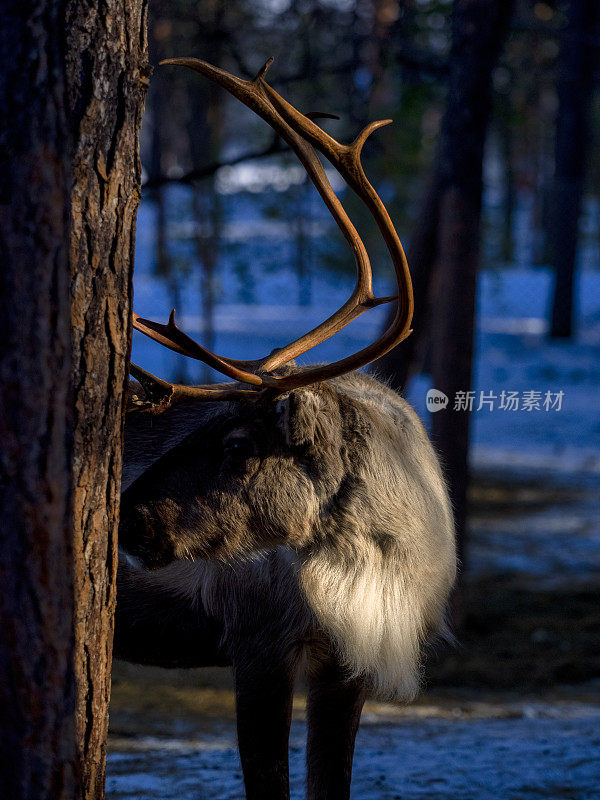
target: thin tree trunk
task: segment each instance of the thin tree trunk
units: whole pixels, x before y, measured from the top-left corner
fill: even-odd
[[[200,279],[200,315],[202,322],[202,343],[209,350],[215,350],[215,335],[216,276],[219,266],[223,218],[222,202],[216,190],[216,180],[213,174],[203,185],[196,184],[192,190],[191,208],[197,232],[195,238],[195,252],[201,268]],[[190,85],[190,107],[194,110],[187,121],[188,144],[192,164],[200,166],[219,161],[220,133],[223,122],[222,93],[220,88],[211,82],[194,81]],[[205,31],[200,31],[196,44],[202,47],[206,58],[210,63],[219,64],[222,58],[223,42],[221,36],[212,36],[207,40]],[[211,28],[218,32],[223,30],[224,6],[216,4],[211,15]],[[202,383],[212,383],[211,369],[204,364],[201,379]]]
[[[491,105],[491,76],[506,35],[513,5],[509,0],[455,0],[453,8],[449,84],[436,161],[409,254],[415,289],[415,333],[399,348],[377,363],[377,367],[399,388],[404,386],[424,348],[425,330],[431,341],[431,366],[434,386],[450,398],[447,408],[432,415],[433,438],[443,463],[454,507],[459,554],[464,563],[470,413],[453,409],[456,391],[471,391],[475,299],[480,231],[483,153]]]
[[[491,82],[492,72],[507,34],[513,3],[508,0],[454,0],[448,100],[442,126],[440,160],[443,188],[440,198],[439,255],[438,267],[440,278],[432,330],[432,374],[434,386],[449,397],[448,407],[432,416],[433,439],[442,457],[454,507],[459,557],[465,563],[470,413],[454,408],[457,391],[471,391],[476,287],[479,254],[483,156],[487,128],[491,107]]]
[[[140,198],[141,172],[139,157],[139,134],[148,74],[146,32],[147,0],[107,0],[98,6],[76,0],[67,6],[67,68],[70,120],[75,142],[70,238],[74,414],[74,514],[73,521],[76,613],[75,624],[75,668],[77,683],[77,740],[83,772],[83,798],[103,798],[104,787],[113,626],[116,589],[117,545],[123,422],[123,401],[130,344],[130,319],[136,214]]]
[[[513,234],[515,211],[517,198],[516,191],[515,170],[513,165],[514,157],[514,146],[513,123],[511,116],[510,98],[508,94],[502,94],[499,106],[499,117],[497,125],[504,178],[503,227],[501,237],[501,259],[506,262],[512,262],[514,255],[514,247]]]
[[[404,391],[411,377],[420,370],[423,364],[428,343],[428,333],[431,315],[431,303],[433,295],[433,275],[438,253],[438,235],[440,208],[441,177],[436,165],[427,185],[421,207],[407,252],[411,273],[414,297],[413,333],[403,343],[375,363],[373,367],[375,373],[385,378],[396,391]],[[395,314],[395,308],[390,314],[386,324],[390,325]]]
[[[0,49],[0,296],[0,646],[0,797],[10,800],[75,800],[79,790],[74,723],[75,685],[73,666],[73,580],[71,530],[71,491],[72,423],[69,400],[70,354],[70,312],[68,266],[69,219],[67,211],[71,178],[70,139],[64,104],[65,85],[62,52],[62,5],[52,0],[1,4]]]
[[[490,88],[491,74],[506,35],[514,0],[455,0],[453,11],[453,43],[451,55],[448,95],[440,133],[440,142],[431,175],[426,185],[420,210],[407,252],[413,283],[415,306],[413,333],[403,344],[376,362],[375,371],[386,378],[396,390],[403,391],[411,377],[421,369],[428,349],[433,321],[431,315],[440,289],[435,277],[440,251],[443,196],[455,183],[464,184],[471,183],[480,205],[483,144],[490,108]],[[461,69],[461,63],[472,65],[476,71],[472,76]],[[484,46],[474,47],[480,40]]]
[[[600,60],[598,41],[600,14],[598,0],[570,0],[567,4],[567,24],[563,34],[558,70],[558,106],[556,122],[555,157],[555,172],[552,190],[552,208],[549,235],[552,261],[555,274],[551,321],[551,336],[567,338],[573,334],[574,279],[580,211],[583,196],[585,173],[590,141],[590,116],[595,68]]]
[[[147,193],[155,207],[155,269],[157,276],[164,280],[167,288],[169,307],[175,309],[178,314],[183,313],[178,271],[171,257],[168,244],[166,193],[168,189],[164,185],[158,184]],[[153,93],[151,101],[152,113],[152,137],[149,176],[150,183],[162,174],[162,160],[163,147],[162,124],[164,120],[163,101],[169,93],[160,71],[153,79]],[[186,383],[186,358],[176,353],[175,357],[174,380],[179,383]],[[150,37],[151,49],[156,53],[155,60],[159,61],[163,56],[158,54],[156,45],[152,48],[152,37]]]

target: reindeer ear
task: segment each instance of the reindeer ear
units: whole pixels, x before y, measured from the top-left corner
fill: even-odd
[[[280,399],[277,403],[280,425],[287,444],[291,446],[313,445],[317,442],[334,438],[334,426],[331,409],[327,400],[319,393],[306,389],[291,392]]]

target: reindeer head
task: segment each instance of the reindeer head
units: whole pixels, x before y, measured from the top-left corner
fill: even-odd
[[[164,381],[131,364],[131,373],[139,380],[145,395],[128,417],[126,447],[144,440],[151,455],[144,470],[123,494],[120,541],[128,551],[157,566],[179,557],[227,557],[282,543],[307,548],[319,533],[319,520],[335,498],[343,498],[359,448],[364,447],[372,419],[332,381],[381,357],[410,334],[413,305],[410,275],[402,245],[382,201],[366,177],[359,157],[367,137],[390,120],[370,123],[351,145],[339,144],[312,120],[318,115],[301,114],[264,81],[271,58],[252,81],[243,80],[197,59],[172,59],[161,63],[186,65],[218,83],[267,121],[295,152],[353,250],[358,275],[353,293],[340,309],[314,329],[267,356],[251,362],[221,357],[203,348],[176,326],[173,312],[166,326],[133,314],[133,327],[166,347],[212,366],[235,382],[212,386],[186,387]],[[398,290],[395,297],[376,298],[373,293],[371,268],[365,246],[330,185],[317,151],[323,154],[367,206],[382,233],[394,265]],[[395,301],[398,309],[390,327],[372,344],[334,363],[297,368],[292,360],[327,339],[365,311],[380,304]]]
[[[148,566],[161,566],[176,558],[231,558],[281,543],[300,549],[312,546],[343,487],[347,482],[365,444],[368,423],[361,415],[356,403],[326,383],[306,389],[295,390],[275,400],[250,404],[244,400],[214,403],[204,401],[173,407],[157,417],[135,412],[126,420],[126,476],[142,471],[122,495],[120,542],[128,553],[138,556]],[[151,452],[156,460],[145,468],[142,461]]]

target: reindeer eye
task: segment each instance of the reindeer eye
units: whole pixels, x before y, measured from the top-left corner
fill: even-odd
[[[225,456],[238,461],[243,461],[253,457],[256,453],[256,449],[253,441],[247,436],[236,435],[238,436],[231,436],[224,441],[223,446]]]

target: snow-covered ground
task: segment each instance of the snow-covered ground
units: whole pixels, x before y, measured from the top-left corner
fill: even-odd
[[[600,795],[600,767],[597,756],[600,746],[600,706],[567,702],[559,704],[543,703],[483,708],[471,715],[459,706],[454,709],[454,718],[447,718],[436,708],[424,714],[395,719],[363,719],[357,740],[352,789],[353,800],[530,800],[597,800]],[[109,759],[108,796],[114,800],[200,800],[232,800],[244,797],[240,766],[232,723],[204,738],[147,738],[113,740]],[[292,728],[290,756],[292,799],[303,798],[305,724],[297,721]]]

